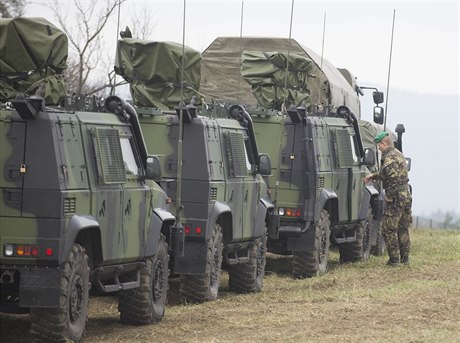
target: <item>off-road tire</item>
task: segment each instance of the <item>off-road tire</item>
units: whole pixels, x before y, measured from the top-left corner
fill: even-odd
[[[319,275],[325,274],[327,270],[327,262],[329,253],[330,237],[330,220],[329,213],[323,209],[318,220],[314,225],[315,235],[314,247],[312,251],[304,252],[294,251],[293,256],[292,269],[293,277],[297,279],[307,278]]]
[[[371,248],[370,253],[374,256],[382,256],[385,254],[386,246],[383,236],[380,231],[377,233],[377,237],[376,244],[371,246]]]
[[[181,275],[180,280],[180,294],[185,302],[197,303],[201,303],[205,301],[212,301],[217,299],[219,286],[221,275],[223,255],[222,256],[223,246],[222,239],[223,241],[222,229],[220,225],[216,223],[211,236],[207,241],[206,273],[198,275]]]
[[[352,242],[345,243],[339,244],[340,260],[341,263],[345,263],[363,261],[368,261],[370,254],[370,232],[372,224],[372,210],[373,209],[369,208],[368,213],[366,219],[357,225],[356,230],[356,241]]]
[[[267,244],[267,239],[266,228],[264,233],[261,238],[256,239],[250,247],[248,252],[249,260],[247,263],[232,265],[229,268],[229,288],[233,291],[240,293],[245,293],[260,292],[263,286],[263,280],[265,272]]]
[[[122,322],[136,325],[142,325],[160,322],[164,315],[167,298],[168,282],[169,270],[168,266],[169,260],[168,247],[163,236],[161,234],[156,254],[152,257],[145,258],[145,264],[141,267],[140,274],[140,287],[123,291],[119,293],[119,304],[118,309],[120,313],[120,319]]]
[[[90,284],[89,278],[90,270],[88,264],[88,257],[84,248],[78,244],[74,244],[70,252],[68,261],[61,265],[60,298],[60,304],[59,308],[31,308],[30,313],[30,317],[31,325],[30,332],[33,342],[69,342],[67,341],[79,342],[84,335],[88,316],[88,308]]]

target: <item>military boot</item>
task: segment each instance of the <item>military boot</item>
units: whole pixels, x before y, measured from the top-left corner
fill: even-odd
[[[402,256],[401,259],[401,263],[408,265],[409,263],[409,256],[405,255],[407,256]]]
[[[386,264],[386,265],[394,267],[394,266],[398,266],[400,262],[398,258],[394,258],[390,257],[387,263]]]

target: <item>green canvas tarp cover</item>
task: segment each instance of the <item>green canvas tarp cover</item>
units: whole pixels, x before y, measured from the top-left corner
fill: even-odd
[[[165,110],[174,108],[180,104],[181,98],[182,63],[183,45],[171,42],[158,42],[128,38],[119,40],[115,65],[115,72],[120,75],[129,83],[134,105],[140,107],[152,107]],[[188,47],[184,47],[184,83],[183,96],[185,102],[190,101],[193,95],[197,95],[200,83],[201,69],[201,53]]]
[[[62,75],[63,71],[66,67],[66,63],[68,52],[68,44],[67,35],[45,19],[41,18],[29,18],[19,17],[12,19],[0,19],[0,100],[4,102],[15,98],[18,91],[32,96],[38,88],[44,89],[44,97],[47,105],[57,105],[65,95],[65,84]]]
[[[207,98],[228,100],[246,104],[257,104],[257,99],[251,90],[251,86],[245,82],[241,73],[242,52],[247,51],[290,53],[312,60],[312,69],[308,73],[314,76],[307,79],[308,89],[310,93],[311,103],[315,105],[330,105],[334,106],[347,105],[359,118],[360,112],[359,100],[354,87],[354,80],[348,80],[344,75],[343,70],[338,69],[326,59],[320,56],[306,46],[300,44],[294,39],[270,37],[217,37],[203,52],[202,74],[200,90]]]
[[[254,96],[262,107],[276,109],[281,109],[281,105],[285,102],[289,105],[299,106],[304,103],[307,107],[310,103],[310,93],[307,82],[311,70],[313,66],[313,62],[309,59],[300,55],[275,52],[243,51],[241,59],[241,72],[244,79],[247,83],[251,85],[251,90]],[[286,66],[288,66],[288,72],[286,72]]]

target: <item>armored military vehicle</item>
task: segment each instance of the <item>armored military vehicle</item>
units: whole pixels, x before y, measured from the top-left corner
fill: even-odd
[[[181,100],[200,96],[198,91],[200,80],[201,54],[190,48],[170,42],[155,42],[124,37],[119,43],[115,70],[129,82],[134,103],[140,116],[141,125],[148,149],[159,153],[164,177],[169,180],[164,186],[178,214],[184,231],[183,256],[173,258],[171,267],[172,273],[180,275],[180,292],[186,301],[199,302],[217,299],[222,265],[228,266],[230,289],[239,292],[256,292],[261,290],[264,276],[268,217],[274,206],[268,198],[266,186],[261,175],[270,173],[269,158],[265,155],[259,155],[251,118],[243,108],[237,105],[230,108],[219,107],[226,118],[211,118],[211,109],[199,111],[193,104],[179,104]],[[210,117],[203,116],[205,111]]]
[[[0,90],[1,98],[0,121],[0,272],[1,310],[5,312],[30,312],[32,340],[42,342],[80,341],[84,335],[88,314],[88,298],[90,283],[103,293],[118,292],[120,317],[123,322],[143,324],[161,321],[164,314],[167,293],[169,256],[166,239],[170,237],[169,230],[175,219],[168,209],[167,195],[154,180],[160,177],[158,158],[148,155],[135,111],[120,98],[112,96],[102,103],[83,99],[66,103],[71,110],[56,106],[66,99],[61,76],[67,53],[67,38],[61,31],[44,19],[17,18],[0,20],[1,37],[0,42],[2,77]],[[28,93],[37,88],[36,95],[28,95],[17,91]]]
[[[363,179],[368,167],[375,164],[375,151],[363,148],[358,120],[360,108],[354,77],[345,70],[338,70],[334,66],[294,40],[263,38],[218,38],[203,52],[204,68],[201,91],[217,99],[226,99],[225,90],[232,89],[230,102],[242,99],[247,104],[246,109],[252,115],[257,138],[262,151],[269,154],[273,163],[273,173],[268,179],[268,185],[279,216],[279,225],[270,227],[268,246],[269,251],[279,254],[293,254],[292,272],[295,277],[308,277],[324,273],[327,268],[327,261],[330,243],[339,246],[341,262],[357,261],[368,258],[371,246],[370,237],[375,237],[371,230],[378,230],[370,224],[374,212],[373,204],[379,193],[373,185],[364,185]],[[354,82],[349,82],[345,75]]]

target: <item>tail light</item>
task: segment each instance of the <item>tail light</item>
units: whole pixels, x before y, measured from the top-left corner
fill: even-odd
[[[280,207],[278,210],[278,214],[281,216],[294,218],[298,218],[302,216],[302,210],[299,208],[286,208]]]
[[[45,254],[41,254],[40,246],[33,244],[12,244],[8,243],[4,244],[3,255],[6,257],[14,257],[37,258],[42,257],[45,255],[49,257],[53,256],[54,252],[53,248],[48,247],[43,250]]]

